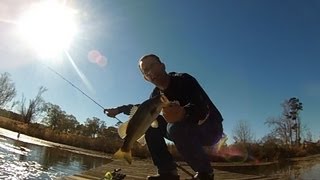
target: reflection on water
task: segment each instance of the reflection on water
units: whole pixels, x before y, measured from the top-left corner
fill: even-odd
[[[110,162],[110,160],[71,152],[48,146],[42,146],[10,139],[0,135],[0,179],[53,179],[64,176],[72,175],[82,171],[97,167]],[[320,176],[320,154],[299,162],[289,162],[274,164],[239,166],[235,166],[231,167],[227,164],[226,166],[213,166],[216,169],[244,174],[260,175],[264,175],[274,179],[290,179],[317,180]]]
[[[110,162],[110,160],[102,158],[88,156],[75,153],[51,147],[40,146],[19,141],[14,140],[0,136],[0,179],[52,179],[63,176],[70,175],[92,168],[97,167]]]
[[[314,156],[314,158],[310,158],[306,160],[302,160],[295,162],[291,162],[289,161],[280,163],[268,164],[269,163],[256,165],[252,164],[235,166],[228,166],[230,165],[223,166],[219,165],[215,166],[213,168],[225,171],[238,173],[252,175],[256,175],[268,177],[276,179],[291,179],[314,180],[318,180],[320,176],[320,155]]]
[[[303,174],[301,175],[302,179],[319,179],[320,175],[320,162],[317,163],[317,164],[305,170]]]
[[[294,163],[293,162],[291,166],[286,167],[285,171],[288,178],[289,177],[291,179],[310,179],[315,180],[319,179],[320,175],[320,158],[318,157],[312,160],[304,161]]]

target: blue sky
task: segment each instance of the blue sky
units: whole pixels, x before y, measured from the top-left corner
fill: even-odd
[[[320,100],[320,35],[320,1],[268,0],[174,1],[165,0],[157,1],[142,0],[138,1],[89,1],[83,0],[71,2],[67,4],[77,11],[78,32],[68,51],[78,68],[89,82],[89,87],[80,77],[64,53],[56,59],[60,63],[53,63],[38,56],[14,31],[16,26],[8,21],[14,21],[27,3],[23,4],[19,1],[0,1],[0,32],[0,73],[9,72],[18,92],[17,100],[21,99],[22,93],[28,99],[35,97],[40,85],[49,89],[44,95],[45,100],[58,105],[69,114],[73,114],[79,122],[84,122],[87,118],[98,117],[109,125],[114,125],[117,121],[104,115],[102,109],[69,84],[48,69],[45,65],[49,66],[69,80],[104,107],[113,107],[124,104],[141,102],[148,98],[153,86],[144,80],[138,69],[137,60],[146,53],[155,53],[165,62],[168,71],[185,72],[195,76],[224,116],[224,128],[227,135],[232,136],[232,131],[239,120],[247,120],[257,139],[265,135],[271,130],[264,124],[267,118],[280,116],[282,111],[281,102],[292,97],[298,97],[305,107],[301,114],[302,121],[311,130],[313,137],[318,139],[320,134],[319,108]],[[102,67],[88,60],[88,53],[95,49],[107,58],[107,65]],[[118,116],[122,120],[126,120],[126,116]]]

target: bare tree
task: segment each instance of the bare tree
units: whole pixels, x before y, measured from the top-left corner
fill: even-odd
[[[6,72],[0,75],[0,108],[2,108],[16,96],[16,91],[14,83],[12,82],[10,78],[10,74]]]
[[[25,97],[22,97],[22,101],[20,103],[20,113],[23,117],[23,119],[25,123],[29,123],[37,116],[43,111],[43,107],[44,101],[42,97],[42,95],[47,89],[41,86],[35,98],[30,100],[29,103],[28,107],[26,107],[25,102],[26,101]]]
[[[311,129],[307,130],[306,136],[305,140],[311,142],[313,141],[313,136],[310,130]]]
[[[277,138],[271,134],[269,134],[265,135],[264,137],[262,137],[260,142],[264,144],[269,144],[267,143],[272,144],[282,144],[282,143],[279,138]]]
[[[294,123],[287,118],[280,117],[278,118],[268,118],[266,122],[264,123],[273,128],[271,133],[268,136],[274,137],[274,139],[278,139],[281,143],[281,144],[288,145],[292,143],[292,139],[291,128],[293,124]]]
[[[247,121],[241,120],[236,124],[236,125],[233,130],[233,137],[235,142],[242,143],[249,143],[253,141],[254,137],[253,133]]]
[[[270,127],[274,127],[270,135],[273,136],[278,139],[282,142],[282,144],[288,145],[299,144],[301,139],[301,131],[302,127],[301,122],[299,115],[299,113],[302,109],[302,103],[299,102],[299,99],[295,98],[290,98],[289,100],[285,100],[281,105],[283,108],[283,112],[280,118],[268,118],[265,123],[266,124]]]

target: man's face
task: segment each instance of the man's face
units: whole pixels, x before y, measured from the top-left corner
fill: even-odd
[[[139,66],[140,64],[140,69],[146,80],[149,81],[157,86],[161,81],[165,72],[164,69],[164,65],[161,63],[156,59],[152,57],[148,57],[140,61]]]

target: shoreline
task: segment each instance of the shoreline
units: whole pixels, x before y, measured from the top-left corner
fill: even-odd
[[[21,133],[18,139],[16,135],[18,132],[13,131],[5,129],[0,127],[0,135],[9,138],[13,140],[21,141],[27,143],[43,146],[52,147],[72,152],[85,155],[102,158],[108,159],[112,160],[112,154],[109,154],[98,151],[90,150],[73,146],[57,143],[37,138],[22,134]],[[232,167],[243,166],[241,167],[248,166],[267,166],[280,163],[282,163],[278,161],[272,161],[268,162],[257,162],[259,163],[253,162],[213,162],[211,163],[213,167]],[[306,161],[311,161],[315,159],[320,159],[320,154],[317,154],[313,155],[302,157],[289,158],[284,161],[287,161],[291,162]],[[137,161],[141,160],[142,161],[148,160],[146,161],[151,161],[151,159],[149,158],[144,159],[137,157],[133,157]],[[184,166],[187,163],[183,162],[178,162]]]
[[[85,155],[103,158],[110,160],[111,161],[101,166],[77,173],[71,176],[61,177],[58,179],[70,179],[79,180],[103,178],[104,174],[109,171],[110,173],[115,169],[120,168],[123,170],[119,173],[123,173],[127,175],[127,179],[144,179],[148,175],[156,173],[156,169],[150,158],[144,159],[134,157],[133,165],[128,165],[124,160],[112,159],[110,154],[106,154],[101,152],[88,150],[67,145],[56,143],[35,138],[21,134],[19,138],[17,138],[17,132],[12,131],[0,128],[0,135],[10,139],[16,140],[37,145],[53,147]],[[283,172],[277,172],[274,174],[267,173],[267,169],[274,166],[278,166],[280,162],[265,162],[253,163],[231,162],[213,162],[212,165],[216,173],[216,177],[222,179],[266,179],[281,179],[288,176]],[[305,169],[308,167],[313,167],[320,162],[320,154],[312,155],[311,156],[294,158],[288,159],[288,161],[293,163],[292,167],[299,167]],[[194,173],[190,167],[185,162],[177,161],[178,164],[192,173]],[[189,175],[179,169],[180,178],[190,178]]]
[[[5,129],[1,127],[0,128],[0,135],[10,139],[19,141],[31,144],[56,148],[68,151],[79,154],[108,159],[112,160],[111,159],[111,155],[98,151],[96,151],[85,149],[72,146],[58,143],[53,142],[44,140],[26,135],[21,133],[18,139],[17,136],[18,132],[13,131]]]

